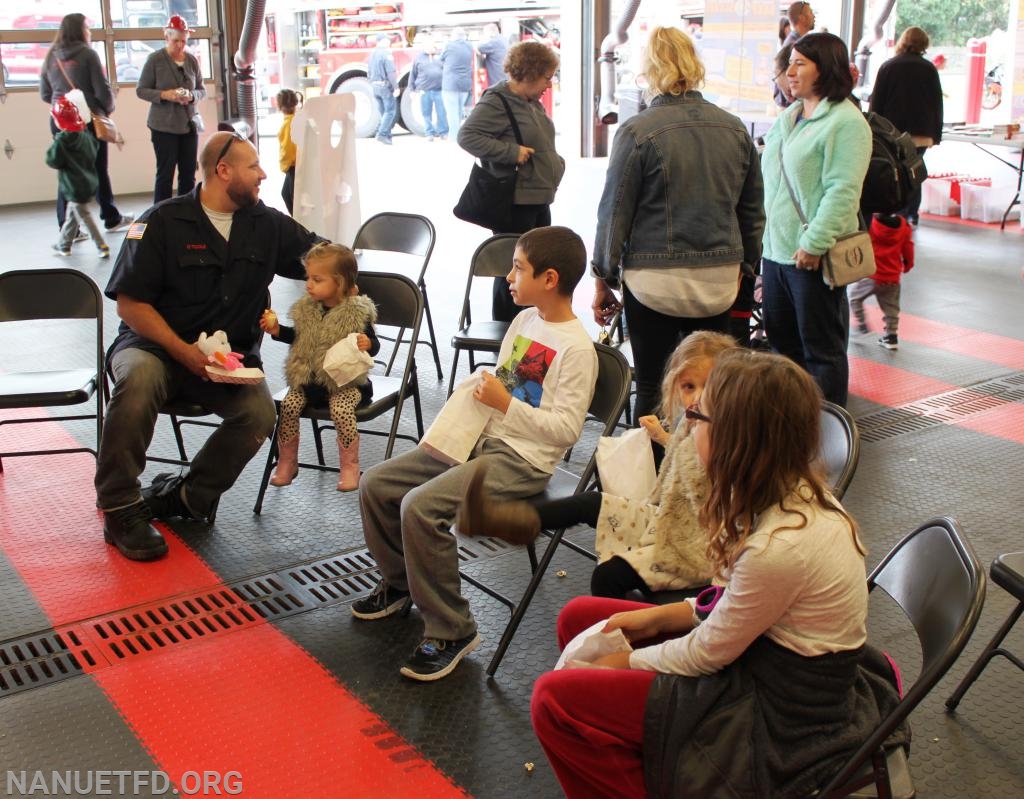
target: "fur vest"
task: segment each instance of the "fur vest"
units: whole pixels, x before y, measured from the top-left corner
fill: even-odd
[[[361,333],[376,321],[377,316],[376,305],[367,297],[358,295],[350,297],[333,308],[327,309],[319,302],[306,295],[300,298],[292,307],[289,313],[295,328],[295,338],[290,348],[285,367],[285,376],[288,387],[294,389],[309,384],[323,385],[331,392],[340,387],[323,369],[323,360],[329,348],[352,333]],[[365,384],[368,379],[364,376],[352,384],[357,385]]]
[[[711,583],[712,570],[706,555],[707,538],[698,521],[699,511],[708,494],[708,484],[706,474],[697,454],[694,439],[681,428],[670,440],[655,487],[645,500],[639,501],[603,494],[597,529],[597,547],[601,561],[616,555],[623,558],[633,567],[651,590],[674,590]]]

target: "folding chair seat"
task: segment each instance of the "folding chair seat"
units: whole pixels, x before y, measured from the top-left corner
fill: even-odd
[[[486,281],[489,288],[493,285],[492,278],[506,276],[511,269],[512,259],[519,234],[499,234],[484,241],[472,255],[457,331],[450,341],[454,352],[447,395],[451,395],[455,384],[457,368],[461,351],[468,350],[470,374],[477,368],[473,353],[480,352],[497,354],[509,326],[508,322],[490,321],[472,322],[471,293],[475,278],[490,278]]]
[[[1024,552],[1002,553],[994,559],[990,568],[990,576],[994,582],[1018,600],[1017,604],[975,662],[946,703],[946,707],[951,711],[955,710],[964,695],[994,656],[1003,656],[1020,669],[1024,670],[1024,661],[1011,652],[1002,647],[1002,642],[1019,619],[1024,609]]]
[[[93,320],[95,339],[91,365],[84,367],[73,367],[74,357],[61,358],[52,370],[0,373],[0,409],[15,409],[74,406],[95,399],[95,408],[91,413],[83,414],[1,419],[0,425],[96,419],[96,446],[0,452],[0,472],[4,471],[2,458],[7,457],[85,452],[96,454],[102,433],[104,410],[104,392],[103,301],[99,289],[89,277],[73,269],[43,269],[39,270],[17,270],[0,274],[0,322],[23,322],[39,320]],[[68,335],[77,342],[81,331],[69,324]],[[40,354],[39,361],[50,361],[49,352]],[[15,344],[0,344],[4,349]]]
[[[418,442],[424,431],[415,357],[415,353],[424,307],[422,294],[415,283],[403,275],[374,272],[359,275],[360,292],[373,299],[378,309],[377,327],[391,327],[410,331],[410,338],[403,343],[400,336],[395,336],[394,349],[386,360],[393,364],[399,347],[406,346],[402,372],[396,375],[391,367],[385,367],[381,373],[371,371],[369,376],[374,387],[371,402],[356,409],[356,418],[361,434],[388,437],[384,459],[391,457],[396,439]],[[324,429],[334,429],[327,406],[307,405],[301,417],[311,419],[319,463],[299,462],[298,467],[325,471],[338,472],[338,467],[325,465],[321,436]],[[276,425],[254,509],[255,514],[260,514],[270,478],[278,457],[277,430]],[[405,400],[411,396],[414,405],[417,436],[398,432]],[[391,423],[387,431],[366,428],[364,424],[391,412]],[[285,388],[274,396],[278,411],[286,393]],[[383,358],[377,364],[384,367]]]
[[[617,425],[628,397],[630,382],[630,370],[623,356],[615,348],[595,343],[598,357],[598,375],[593,399],[588,410],[588,416],[602,424],[602,435],[610,435]],[[578,551],[575,545],[563,539],[564,528],[550,533],[550,539],[539,562],[534,544],[527,547],[532,573],[532,577],[521,598],[516,602],[462,571],[462,578],[508,607],[512,615],[487,670],[488,675],[494,675],[525,614],[558,545],[563,544]],[[544,492],[531,498],[530,501],[552,500],[572,495],[595,487],[596,473],[596,445],[582,473],[578,476],[560,467],[556,468]]]
[[[353,247],[356,253],[360,272],[369,271],[408,274],[407,267],[411,267],[415,274],[413,278],[422,295],[428,334],[427,340],[418,342],[431,348],[439,382],[444,378],[440,361],[425,282],[425,274],[435,243],[436,235],[434,226],[428,218],[419,215],[394,212],[383,212],[373,216],[362,225],[356,235]],[[408,259],[393,257],[394,253],[417,257]],[[400,329],[397,336],[400,341],[405,332]],[[389,371],[393,365],[392,361],[387,364]]]
[[[942,678],[961,653],[975,628],[983,606],[986,588],[984,571],[957,521],[946,517],[937,517],[926,522],[899,542],[872,571],[868,578],[869,592],[879,588],[892,599],[912,625],[921,649],[922,663],[919,675],[910,685],[905,684],[902,699],[833,778],[817,795],[829,799],[848,796],[913,797],[915,793],[904,748],[900,746],[885,749],[885,743]]]

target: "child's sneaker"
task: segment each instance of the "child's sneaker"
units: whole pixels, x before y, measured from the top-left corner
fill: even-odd
[[[108,259],[110,256],[110,251],[109,246],[105,245],[100,245],[98,248],[98,254],[99,258],[104,259]]]
[[[69,257],[71,254],[71,247],[64,247],[59,244],[53,244],[52,247],[54,254],[63,257]]]
[[[878,338],[878,344],[883,347],[889,350],[898,350],[898,336],[895,334],[888,334]]]

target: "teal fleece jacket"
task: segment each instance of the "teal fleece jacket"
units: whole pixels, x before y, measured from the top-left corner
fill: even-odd
[[[860,110],[851,102],[822,100],[811,117],[796,122],[804,104],[799,101],[790,106],[777,120],[766,136],[761,162],[764,184],[766,226],[763,241],[763,257],[777,263],[794,264],[797,248],[815,255],[821,255],[834,245],[836,238],[858,230],[858,209],[862,186],[871,155],[872,142],[870,129]],[[782,148],[787,174],[809,224],[805,231],[781,175],[779,153]]]

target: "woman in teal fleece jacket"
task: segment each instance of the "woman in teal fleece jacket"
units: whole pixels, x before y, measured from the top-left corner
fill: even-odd
[[[786,75],[795,100],[768,132],[762,162],[767,223],[763,240],[763,311],[767,337],[773,349],[797,362],[813,376],[827,400],[845,406],[848,387],[847,347],[849,326],[849,308],[844,287],[831,289],[821,280],[820,258],[840,236],[857,231],[859,199],[871,152],[871,132],[860,110],[848,100],[852,87],[847,47],[838,37],[827,33],[805,34],[794,47]],[[809,224],[803,226],[783,179],[780,153],[784,156],[786,174]]]

